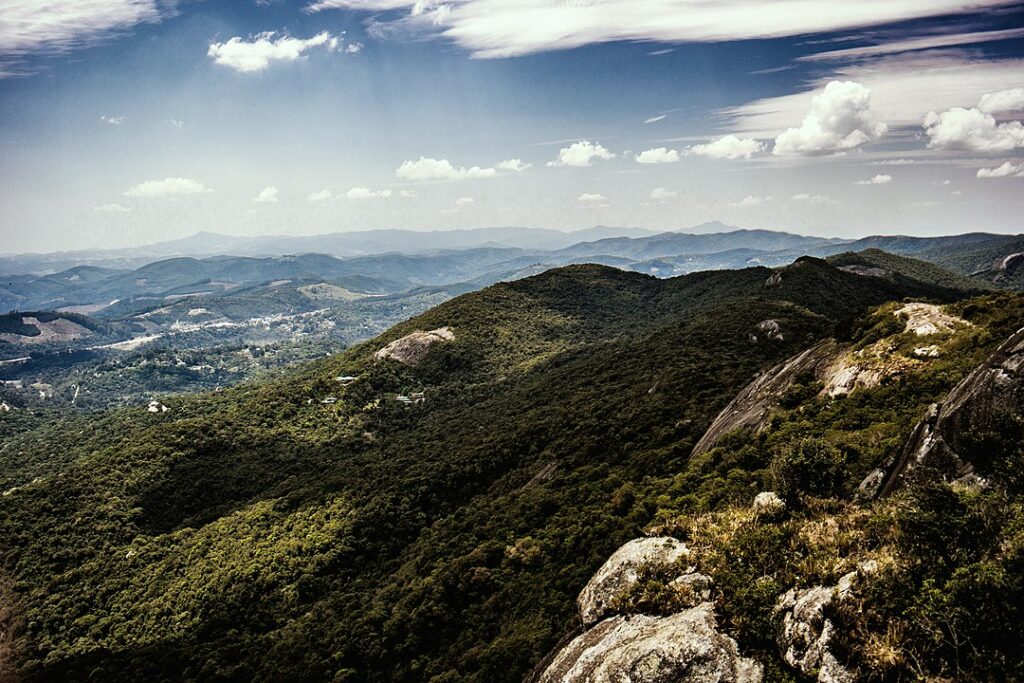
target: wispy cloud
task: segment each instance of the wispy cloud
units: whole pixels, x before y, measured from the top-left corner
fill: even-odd
[[[130,208],[118,203],[110,203],[95,207],[94,208],[95,211],[107,213],[126,213],[131,211]]]
[[[926,50],[995,41],[1018,39],[1024,36],[1024,28],[931,35],[880,43],[880,44],[828,51],[798,57],[797,61],[853,60],[899,53]]]
[[[118,116],[110,117],[104,115],[100,117],[100,121],[107,124],[118,126],[122,124],[126,121],[126,117],[122,116]]]
[[[650,124],[658,122],[664,120],[668,115],[663,114],[661,115],[654,116],[647,119],[642,123],[646,124]]]
[[[650,198],[657,201],[667,201],[675,198],[678,196],[678,192],[660,187],[651,191]]]
[[[34,54],[60,54],[101,43],[127,31],[138,24],[158,22],[170,13],[174,3],[159,3],[154,0],[6,0],[0,9],[0,79],[5,75],[23,75],[32,71],[23,67],[24,58]]]
[[[394,29],[406,33],[416,31],[443,36],[473,53],[476,57],[499,58],[615,41],[703,42],[791,36],[835,31],[1012,4],[1015,0],[983,0],[969,4],[956,0],[865,0],[855,3],[825,0],[809,4],[804,0],[781,0],[753,6],[748,0],[720,0],[711,4],[700,0],[605,0],[601,2],[565,2],[535,3],[518,0],[452,0],[442,3],[419,0],[320,0],[307,6],[311,12],[337,8],[376,12],[401,9],[409,10],[402,18],[378,20]]]

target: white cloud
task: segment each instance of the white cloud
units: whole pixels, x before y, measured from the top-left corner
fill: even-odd
[[[505,170],[518,173],[526,170],[532,167],[532,164],[522,162],[520,159],[516,158],[503,161],[496,165],[499,170]]]
[[[679,153],[675,150],[660,147],[643,151],[636,158],[637,163],[646,164],[657,164],[678,162],[681,159]]]
[[[765,145],[757,140],[750,138],[741,138],[730,134],[706,144],[698,144],[689,148],[690,153],[717,159],[749,159],[752,155],[764,151]]]
[[[976,108],[966,109],[958,106],[940,113],[929,112],[924,119],[924,129],[929,139],[928,148],[952,150],[968,150],[978,152],[1005,152],[1024,147],[1024,126],[1019,120],[999,124],[991,114],[983,112]]]
[[[361,52],[364,47],[362,43],[357,42],[348,44],[343,51],[348,54],[357,54]]]
[[[658,122],[665,119],[668,115],[657,115],[647,119],[642,123],[646,124],[650,124]]]
[[[979,168],[976,175],[977,178],[994,178],[1009,177],[1013,176],[1018,177],[1024,177],[1024,162],[1018,163],[1008,161],[997,167],[991,168]]]
[[[333,193],[328,189],[324,189],[319,191],[311,193],[308,197],[308,201],[313,203],[326,201],[333,198]]]
[[[797,61],[852,60],[908,52],[1003,40],[1010,40],[1024,37],[1024,29],[1009,29],[986,31],[929,35],[887,42],[881,44],[827,51],[797,58]]]
[[[557,160],[547,162],[548,166],[590,167],[595,159],[606,160],[614,158],[615,154],[610,152],[599,143],[592,143],[587,140],[581,140],[565,148],[561,148]]]
[[[991,93],[984,94],[980,99],[978,107],[982,112],[996,115],[1009,113],[1024,112],[1024,88],[1019,87]]]
[[[421,156],[417,161],[408,160],[403,162],[396,171],[396,177],[406,180],[418,181],[435,180],[457,180],[495,177],[497,171],[493,168],[483,168],[475,166],[469,168],[453,166],[447,159],[434,159]]]
[[[792,200],[796,202],[805,203],[815,205],[820,205],[831,206],[838,205],[840,202],[831,198],[827,195],[803,193],[792,195]]]
[[[417,192],[413,190],[404,189],[399,191],[399,196],[403,198],[414,198],[418,196]]]
[[[601,194],[597,193],[583,193],[578,197],[578,201],[582,203],[601,203],[607,201],[607,197]]]
[[[123,213],[130,212],[131,209],[118,203],[108,203],[94,208],[95,211],[111,213]]]
[[[304,53],[313,48],[322,46],[331,51],[336,50],[339,45],[339,39],[324,31],[308,39],[300,39],[285,35],[275,37],[275,32],[266,32],[258,34],[248,41],[236,36],[223,43],[213,43],[209,45],[208,54],[216,64],[226,66],[243,73],[259,72],[269,67],[271,62],[286,61],[294,61],[302,57]]]
[[[916,165],[921,163],[920,161],[912,159],[898,158],[896,159],[890,159],[880,160],[872,162],[872,165],[885,166],[899,166]]]
[[[467,197],[462,197],[456,200],[456,206],[467,206],[471,205],[475,203],[475,199],[471,197],[465,196]]]
[[[388,198],[392,196],[392,191],[389,189],[379,190],[375,190],[365,187],[353,187],[347,191],[346,196],[349,199],[371,199]]]
[[[887,130],[886,124],[880,121],[871,107],[871,91],[860,83],[849,81],[832,81],[812,99],[811,107],[799,128],[790,128],[776,138],[772,154],[779,155],[814,155],[829,154],[853,149],[882,136]]]
[[[126,117],[122,116],[109,117],[104,115],[100,117],[101,122],[106,123],[112,125],[118,126],[122,124],[126,121]]]
[[[278,189],[273,186],[266,186],[254,199],[255,202],[264,203],[275,203],[278,201],[277,196]]]
[[[679,194],[675,191],[660,187],[654,189],[650,194],[651,199],[658,201],[667,201],[676,198]]]
[[[183,121],[171,118],[172,119],[168,119],[168,123],[174,127],[178,129],[182,129],[185,125]]]
[[[813,97],[834,80],[846,80],[860,83],[871,91],[871,109],[891,127],[917,128],[928,111],[940,111],[978,101],[984,94],[1013,88],[1024,81],[1024,59],[982,59],[963,53],[938,52],[900,55],[851,64],[836,68],[827,76],[811,83],[808,90],[794,94],[760,99],[740,106],[721,109],[719,113],[733,131],[757,138],[775,137],[806,115]]]
[[[855,184],[860,185],[870,185],[889,184],[893,179],[892,175],[885,174],[878,174],[869,179],[857,181]]]
[[[981,0],[972,4],[957,0],[863,0],[853,3],[830,0],[778,0],[756,3],[745,0],[643,0],[618,0],[558,2],[526,2],[519,0],[317,0],[307,7],[312,11],[340,8],[379,12],[385,10],[407,9],[407,15],[392,19],[382,19],[381,31],[418,32],[443,36],[482,58],[508,57],[614,41],[709,42],[790,36],[843,30],[1011,4],[1014,0]]]
[[[768,196],[748,195],[738,202],[731,203],[731,206],[736,207],[746,207],[761,206],[772,201],[772,197]]]
[[[174,195],[205,193],[213,191],[196,180],[177,177],[169,177],[162,180],[151,180],[136,185],[124,192],[124,196],[132,197],[153,198]]]
[[[5,0],[0,11],[0,79],[6,75],[25,75],[19,61],[31,53],[60,54],[97,44],[116,36],[141,23],[156,23],[173,11],[173,3],[160,3],[154,0]]]

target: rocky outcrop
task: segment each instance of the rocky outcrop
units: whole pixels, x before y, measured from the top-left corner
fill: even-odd
[[[409,366],[416,366],[423,360],[435,344],[453,341],[456,337],[448,326],[428,331],[417,331],[391,342],[376,352],[374,356],[376,360],[390,359]]]
[[[776,271],[770,276],[765,280],[764,286],[766,288],[771,288],[776,287],[782,284],[783,280],[782,273],[781,271]]]
[[[767,319],[760,322],[756,327],[756,333],[752,335],[752,339],[755,343],[760,339],[764,339],[772,341],[784,341],[784,336],[777,320],[773,319]]]
[[[752,506],[755,516],[760,519],[770,519],[780,515],[786,510],[786,505],[783,499],[778,496],[775,492],[761,492],[754,499]]]
[[[1012,274],[1024,264],[1024,252],[1020,252],[1010,254],[995,261],[993,265],[993,269],[1002,272]]]
[[[742,427],[760,428],[772,411],[777,408],[786,391],[800,376],[810,373],[817,375],[832,363],[841,347],[832,339],[823,341],[761,374],[743,389],[716,417],[694,448],[692,454],[698,455],[711,449],[723,435]]]
[[[857,275],[868,277],[887,278],[891,279],[893,275],[892,271],[883,268],[871,266],[859,265],[852,265],[838,266],[838,270]]]
[[[711,602],[665,617],[641,616],[617,616],[605,620],[573,640],[555,656],[538,680],[544,683],[675,683],[681,681],[692,683],[759,683],[763,676],[762,667],[754,660],[740,656],[736,641],[718,631]]]
[[[913,331],[917,336],[925,336],[942,333],[954,332],[958,326],[969,326],[968,322],[960,318],[944,313],[939,306],[920,302],[910,302],[893,312],[895,316],[906,319],[905,331],[909,332]]]
[[[656,566],[667,567],[688,556],[689,552],[685,544],[671,537],[653,537],[633,540],[620,547],[593,576],[578,597],[577,604],[583,623],[588,626],[611,614],[615,603],[636,584],[639,569],[644,566]]]
[[[775,610],[782,613],[782,626],[777,639],[781,654],[788,665],[808,676],[815,676],[821,683],[853,683],[857,677],[839,662],[830,648],[834,632],[834,625],[825,615],[826,608],[850,595],[856,572],[851,572],[841,578],[836,586],[817,586],[805,589],[791,589],[781,596]]]
[[[923,419],[918,423],[900,455],[869,475],[861,485],[861,492],[868,497],[884,497],[906,485],[918,470],[926,468],[948,480],[978,481],[973,473],[973,465],[962,453],[963,435],[971,432],[973,425],[983,425],[1000,412],[1024,414],[1024,327],[1008,339],[983,363],[952,389],[942,403],[931,406]]]

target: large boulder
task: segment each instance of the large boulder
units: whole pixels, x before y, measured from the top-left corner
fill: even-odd
[[[593,576],[578,597],[577,603],[583,623],[588,627],[613,612],[615,603],[637,583],[639,569],[643,566],[669,566],[688,556],[689,551],[685,544],[671,537],[653,537],[636,539],[627,543],[618,549]]]
[[[784,660],[792,667],[809,676],[815,676],[820,683],[853,683],[857,677],[840,663],[830,649],[834,631],[833,623],[825,616],[825,608],[850,595],[856,572],[851,572],[841,578],[836,586],[816,586],[804,589],[791,589],[781,596],[775,610],[783,614],[782,627],[778,635],[777,641]]]
[[[740,656],[736,641],[718,631],[711,602],[665,617],[638,615],[628,617],[618,616],[607,619],[573,640],[557,654],[539,678],[540,683],[676,683],[682,681],[689,683],[759,683],[764,675],[761,665],[754,660]]]
[[[416,331],[391,342],[376,352],[374,356],[376,360],[390,359],[409,366],[416,366],[424,359],[432,347],[436,344],[455,340],[455,335],[448,326],[428,331]]]

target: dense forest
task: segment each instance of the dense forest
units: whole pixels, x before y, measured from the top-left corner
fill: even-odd
[[[836,614],[845,660],[878,681],[935,676],[993,681],[1024,676],[1024,661],[1015,638],[1024,602],[1024,530],[1021,440],[1024,428],[1018,415],[999,415],[967,445],[991,485],[974,490],[923,478],[883,501],[858,494],[863,477],[900,451],[924,413],[1024,323],[1024,296],[987,292],[936,266],[876,253],[800,259],[786,268],[703,272],[665,280],[599,266],[569,266],[452,299],[356,347],[272,377],[212,393],[163,399],[166,412],[134,407],[87,415],[69,415],[4,437],[0,465],[0,664],[26,680],[160,680],[519,681],[578,623],[574,599],[593,572],[619,545],[646,532],[677,536],[698,548],[699,567],[715,579],[715,603],[726,631],[764,666],[768,680],[794,680],[773,640],[775,598],[788,587],[835,580],[854,563],[870,558],[882,566],[859,607]],[[833,396],[811,375],[792,385],[764,429],[737,429],[696,457],[690,453],[718,412],[759,373],[827,338],[885,359],[879,382]],[[897,311],[908,300],[937,304],[958,323],[927,342],[942,348],[935,356],[916,354],[922,344]],[[380,348],[411,333],[442,328],[454,334],[412,365],[375,357]],[[650,575],[630,598],[636,609],[655,615],[675,609],[665,576]],[[789,506],[775,524],[746,523],[743,510],[763,490],[779,491]],[[887,277],[864,274],[871,267],[886,267]]]

